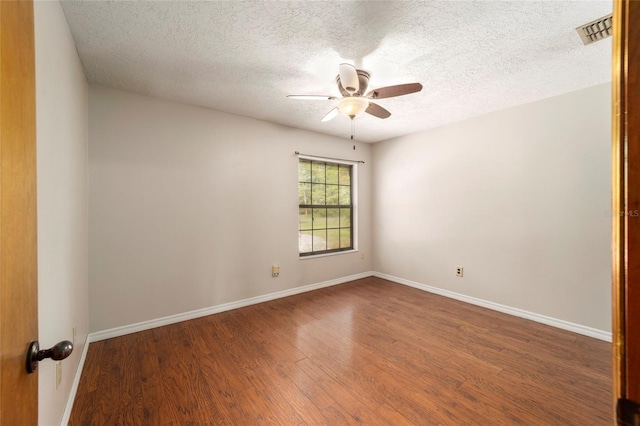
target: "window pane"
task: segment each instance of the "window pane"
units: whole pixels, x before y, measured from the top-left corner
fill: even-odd
[[[340,208],[340,227],[350,227],[351,225],[351,209],[346,208],[342,208],[341,210]]]
[[[340,224],[339,209],[334,208],[331,208],[327,209],[327,218],[326,222],[327,224],[327,228],[339,228]]]
[[[299,204],[302,205],[306,205],[311,204],[311,184],[309,183],[300,183],[299,186]]]
[[[336,164],[327,164],[326,167],[326,183],[331,184],[336,184],[336,186],[339,182],[338,173],[338,165]]]
[[[348,228],[341,228],[340,231],[340,247],[343,248],[348,248],[352,246],[351,241],[351,230]]]
[[[312,184],[312,192],[311,197],[313,206],[314,205],[325,205],[325,193],[326,185],[322,184]]]
[[[339,230],[337,229],[331,229],[327,230],[327,249],[330,250],[335,249],[339,249],[340,247],[340,243]]]
[[[314,230],[313,233],[313,251],[321,251],[326,250],[326,230]]]
[[[342,166],[342,164],[339,168],[339,184],[342,185],[351,185],[350,172],[351,167],[349,166]]]
[[[299,182],[310,182],[311,180],[311,165],[310,161],[308,161],[300,160],[299,165]]]
[[[328,209],[322,209],[314,208],[313,211],[313,229],[325,229],[327,221],[326,220],[326,210]]]
[[[339,201],[340,205],[351,205],[351,188],[348,186],[340,186],[339,189]]]
[[[340,188],[336,185],[326,185],[326,205],[338,205],[339,203],[339,192],[338,188]]]
[[[312,182],[319,183],[324,183],[325,181],[325,163],[322,163],[312,162],[312,174],[311,178]]]
[[[307,209],[301,208],[303,209],[299,209],[299,230],[308,230],[312,229],[312,220],[311,209]]]
[[[354,212],[352,207],[352,166],[323,161],[314,161],[301,159],[299,163],[298,174],[299,214],[299,250],[301,255],[312,255],[318,253],[333,252],[353,248],[353,223],[352,216]]]
[[[301,253],[305,253],[312,252],[312,232],[310,231],[303,231],[299,232],[299,252]]]

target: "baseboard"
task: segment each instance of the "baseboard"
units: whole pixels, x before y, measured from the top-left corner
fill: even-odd
[[[169,316],[101,331],[90,333],[89,338],[89,342],[94,342],[150,329],[227,311],[251,305],[265,302],[327,287],[336,285],[355,280],[372,276],[375,272],[370,271],[361,273],[313,284],[303,286],[259,296],[219,305]]]
[[[68,424],[72,410],[75,398],[77,392],[85,361],[90,341],[89,335],[87,335],[76,371],[72,384],[63,415],[60,425],[65,426]]]
[[[367,277],[374,276],[429,292],[508,314],[527,319],[608,342],[612,342],[612,333],[578,324],[511,307],[412,281],[379,272],[369,271],[352,275],[255,297],[151,320],[96,332],[89,334],[83,357],[88,343],[107,339],[180,322],[268,301],[286,297]],[[84,363],[84,358],[80,361]]]
[[[497,311],[548,325],[580,334],[608,342],[612,342],[612,333],[592,328],[562,320],[492,302],[438,288],[397,277],[377,272],[373,272],[373,276],[391,281],[450,298]]]

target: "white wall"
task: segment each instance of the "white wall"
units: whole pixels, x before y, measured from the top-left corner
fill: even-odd
[[[72,327],[77,326],[76,346],[71,356],[62,363],[62,380],[60,388],[56,390],[55,377],[55,363],[49,360],[41,362],[38,369],[39,379],[39,425],[60,424],[88,332],[88,205],[87,186],[88,86],[64,15],[58,2],[35,1],[34,6],[36,65],[38,227],[38,290],[39,340],[42,348],[47,348],[62,340],[72,340]]]
[[[195,310],[368,271],[372,265],[369,256],[362,260],[359,252],[299,261],[297,247],[297,157],[294,152],[366,161],[360,167],[359,208],[359,249],[370,254],[370,145],[358,144],[355,152],[349,141],[214,111],[97,86],[90,86],[89,128],[90,190],[90,288],[91,331],[98,331]],[[271,278],[272,264],[280,264],[280,277]]]
[[[610,170],[611,106],[610,85],[606,84],[489,114],[447,126],[376,144],[373,148],[373,205],[374,271],[608,332],[611,326],[610,281]],[[464,278],[455,278],[455,266],[464,266]]]

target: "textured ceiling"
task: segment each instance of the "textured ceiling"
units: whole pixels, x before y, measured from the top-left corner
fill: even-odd
[[[319,121],[337,102],[286,99],[287,94],[339,94],[335,82],[340,62],[349,62],[371,73],[370,88],[418,81],[425,87],[421,93],[376,101],[393,114],[385,121],[366,114],[356,119],[356,140],[374,142],[450,123],[477,115],[611,81],[611,38],[585,47],[575,31],[575,27],[612,12],[612,1],[554,1],[296,2],[66,1],[61,2],[89,82],[205,107],[349,139],[351,122],[342,115],[327,123]]]

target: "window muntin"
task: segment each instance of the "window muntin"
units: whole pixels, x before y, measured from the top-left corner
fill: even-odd
[[[299,163],[299,253],[301,257],[306,256],[352,250],[354,246],[353,217],[353,166],[349,164],[332,163],[328,161],[304,159],[300,158]]]

